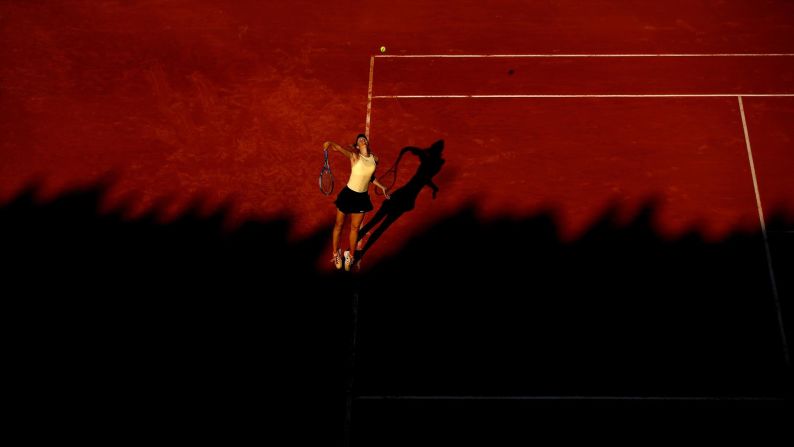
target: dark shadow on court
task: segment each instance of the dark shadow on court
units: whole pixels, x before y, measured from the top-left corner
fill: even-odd
[[[399,255],[371,268],[362,296],[357,382],[358,445],[404,445],[424,437],[465,442],[505,444],[524,437],[525,422],[537,414],[568,420],[571,409],[689,408],[782,407],[791,396],[790,369],[785,365],[780,326],[761,232],[734,232],[718,242],[706,241],[695,230],[672,240],[661,236],[654,225],[659,204],[651,198],[629,223],[619,222],[616,202],[578,240],[563,243],[552,212],[513,219],[481,221],[473,205],[404,243]],[[777,286],[787,333],[791,334],[794,259],[790,233],[778,232],[770,240]],[[530,396],[532,400],[457,399],[463,396]],[[428,400],[420,400],[424,396],[442,396]]]
[[[363,246],[357,254],[358,259],[363,259],[367,252],[377,241],[389,227],[406,213],[414,209],[417,198],[421,191],[426,187],[432,191],[432,198],[436,198],[439,188],[432,180],[439,173],[445,162],[443,158],[444,140],[438,140],[429,147],[425,148],[419,148],[410,146],[402,148],[392,168],[397,172],[404,155],[409,154],[416,156],[420,163],[408,182],[391,192],[389,200],[385,200],[375,214],[362,227],[359,234],[362,238]]]
[[[41,203],[35,185],[0,207],[0,241],[6,261],[0,285],[10,323],[5,373],[12,389],[20,392],[9,404],[40,422],[68,423],[71,415],[109,428],[202,433],[216,426],[225,440],[234,435],[266,442],[286,436],[297,444],[341,445],[350,354],[352,291],[358,291],[360,300],[352,427],[355,445],[417,445],[417,439],[488,438],[525,439],[528,414],[557,415],[570,426],[570,414],[556,411],[577,408],[589,419],[602,408],[652,406],[675,412],[686,406],[715,407],[774,406],[791,392],[761,233],[737,231],[714,243],[693,232],[671,241],[660,236],[653,225],[658,203],[651,200],[629,223],[619,223],[611,207],[575,242],[561,242],[552,211],[517,219],[480,221],[473,207],[464,209],[406,241],[401,252],[358,275],[324,274],[314,268],[327,246],[329,228],[289,243],[289,220],[248,222],[231,232],[221,230],[228,205],[203,213],[203,198],[173,222],[159,223],[156,210],[138,219],[124,219],[122,211],[97,212],[108,184],[100,184]],[[791,220],[772,216],[769,236],[781,305],[789,335],[794,291]],[[588,400],[476,401],[383,401],[361,396],[478,396],[751,397],[759,400],[631,401]]]
[[[33,185],[0,207],[0,243],[5,261],[0,286],[7,318],[11,316],[5,372],[9,385],[20,395],[8,403],[20,413],[54,428],[64,423],[70,431],[90,420],[91,426],[148,437],[158,432],[231,436],[268,444],[285,437],[301,445],[340,445],[342,437],[351,324],[351,280],[317,272],[314,263],[328,239],[327,230],[294,243],[288,243],[289,220],[250,221],[231,232],[222,226],[230,202],[209,213],[202,212],[205,200],[201,197],[173,222],[160,223],[158,208],[135,220],[122,217],[125,205],[104,214],[98,211],[108,183],[73,191],[43,203],[37,198],[39,186]],[[245,430],[257,425],[263,430]]]

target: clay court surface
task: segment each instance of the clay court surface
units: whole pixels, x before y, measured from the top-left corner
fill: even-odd
[[[0,4],[0,194],[3,238],[11,264],[8,274],[36,292],[60,284],[78,297],[25,313],[45,334],[52,329],[81,347],[72,358],[48,335],[30,339],[31,347],[73,362],[77,371],[113,346],[123,346],[102,384],[164,364],[167,378],[144,374],[155,399],[175,386],[178,405],[202,401],[187,389],[204,361],[239,394],[267,395],[256,378],[274,370],[284,427],[308,419],[327,442],[382,445],[384,429],[411,445],[420,431],[456,420],[508,422],[529,407],[651,403],[781,405],[790,395],[790,329],[794,274],[794,4],[786,1],[698,1],[657,2],[253,2],[39,2],[7,1]],[[366,133],[380,162],[377,177],[397,169],[390,202],[370,191],[375,210],[364,217],[371,238],[359,273],[336,272],[329,261],[335,196],[347,181],[351,164],[339,153],[329,155],[336,188],[328,197],[317,188],[324,140],[350,145],[357,133]],[[61,319],[36,318],[55,309],[89,323],[90,333],[75,332]],[[141,318],[155,329],[134,342]],[[39,378],[56,394],[63,390],[44,375]],[[211,400],[229,402],[214,385]],[[135,400],[135,393],[124,391],[119,399]],[[311,411],[294,402],[316,402]]]

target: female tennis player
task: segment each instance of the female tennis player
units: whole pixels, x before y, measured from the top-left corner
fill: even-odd
[[[379,159],[370,152],[369,143],[365,134],[359,134],[350,150],[336,143],[329,141],[325,142],[323,146],[324,151],[330,147],[346,156],[351,161],[351,173],[348,183],[337,196],[335,203],[337,208],[336,219],[332,235],[333,255],[332,261],[337,269],[342,269],[342,255],[339,240],[345,221],[350,217],[349,249],[344,252],[344,269],[349,272],[355,261],[355,249],[361,224],[365,213],[372,210],[373,206],[368,193],[370,183],[380,188],[386,198],[390,198],[387,188],[377,181],[374,174]]]

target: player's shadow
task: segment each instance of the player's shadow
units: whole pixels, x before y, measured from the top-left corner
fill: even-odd
[[[419,164],[409,181],[391,193],[389,200],[385,200],[373,217],[364,224],[359,233],[361,238],[357,258],[362,259],[370,249],[391,225],[406,213],[414,209],[418,195],[426,187],[431,188],[433,200],[435,199],[439,190],[438,186],[433,182],[433,178],[439,173],[445,162],[443,158],[444,140],[438,140],[425,149],[409,146],[401,150],[395,163],[394,169],[396,170],[405,154],[412,154],[418,158]]]

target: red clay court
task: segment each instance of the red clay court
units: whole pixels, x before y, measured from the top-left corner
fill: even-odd
[[[788,1],[466,2],[198,1],[128,2],[3,2],[0,7],[0,201],[4,247],[17,266],[8,277],[58,278],[76,287],[92,287],[103,296],[146,296],[147,305],[111,304],[98,317],[167,308],[164,314],[201,316],[158,320],[159,331],[147,347],[163,358],[172,358],[156,339],[176,340],[172,333],[198,333],[187,342],[186,364],[168,363],[177,372],[201,370],[204,343],[235,347],[210,351],[211,363],[252,374],[237,382],[240,394],[254,393],[257,373],[290,364],[299,372],[281,377],[281,389],[302,393],[320,409],[285,414],[287,426],[304,417],[319,424],[317,437],[347,444],[382,445],[384,433],[392,433],[408,445],[421,438],[419,430],[457,431],[453,421],[508,421],[528,408],[649,403],[777,405],[790,398],[790,336],[794,270],[794,4]],[[364,228],[372,231],[360,273],[341,275],[329,263],[335,196],[349,178],[349,162],[337,153],[330,154],[337,189],[328,197],[317,191],[324,140],[347,144],[363,131],[382,162],[375,174],[381,178],[393,164],[398,168],[390,202],[370,190],[375,210],[365,216]],[[250,352],[262,353],[262,364],[247,364]],[[156,363],[147,355],[135,354],[136,364]],[[90,269],[75,260],[88,252]],[[301,375],[313,368],[325,372],[312,378]]]
[[[657,223],[662,234],[672,239],[688,231],[700,231],[708,239],[718,239],[732,231],[756,231],[769,216],[790,212],[794,181],[785,167],[791,166],[790,127],[794,81],[794,54],[730,55],[709,54],[549,55],[476,55],[374,56],[371,108],[367,118],[373,143],[385,146],[393,160],[402,146],[426,146],[439,138],[455,149],[444,152],[449,162],[437,181],[449,195],[436,206],[422,207],[423,218],[410,219],[418,227],[471,201],[481,206],[485,215],[524,215],[551,208],[558,214],[563,239],[575,239],[610,203],[617,202],[625,218],[644,201],[658,198],[661,208]],[[402,127],[412,129],[407,138]],[[410,166],[400,171],[410,176]]]

